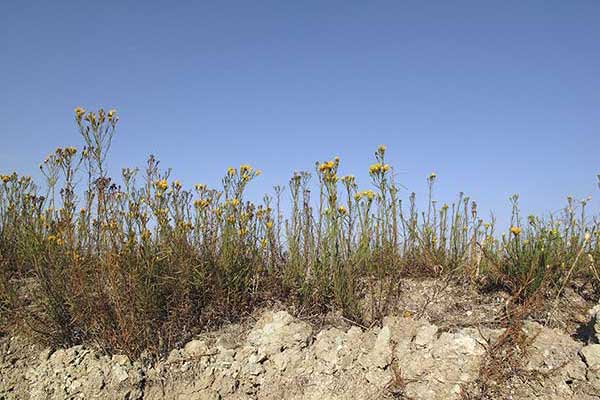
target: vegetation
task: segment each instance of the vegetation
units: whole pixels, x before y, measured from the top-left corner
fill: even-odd
[[[47,184],[39,189],[30,177],[13,174],[0,176],[0,323],[27,332],[58,346],[90,342],[110,352],[123,352],[135,356],[145,351],[161,355],[203,327],[237,318],[265,300],[278,299],[312,312],[335,308],[354,321],[377,321],[388,311],[402,276],[418,274],[451,276],[481,286],[504,287],[513,297],[515,304],[527,302],[533,295],[560,296],[567,283],[576,277],[599,282],[600,219],[586,215],[586,199],[578,203],[570,197],[562,215],[544,219],[530,215],[523,222],[516,195],[512,197],[512,222],[505,232],[498,231],[494,220],[485,221],[479,216],[477,204],[461,192],[456,203],[439,205],[432,194],[437,175],[430,174],[427,210],[418,211],[414,192],[405,205],[382,146],[375,151],[375,163],[369,167],[372,189],[360,190],[354,176],[338,176],[339,158],[315,164],[319,197],[311,199],[310,172],[294,173],[290,181],[291,214],[284,218],[280,207],[285,190],[279,187],[259,205],[246,200],[243,192],[261,172],[246,164],[227,170],[219,190],[199,184],[189,191],[151,156],[144,170],[124,168],[119,184],[107,175],[106,159],[119,117],[115,111],[87,112],[77,107],[74,118],[85,145],[80,151],[73,147],[59,148],[39,165]]]

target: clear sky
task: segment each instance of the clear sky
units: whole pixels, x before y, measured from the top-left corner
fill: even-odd
[[[285,184],[294,170],[313,169],[315,161],[340,156],[342,173],[354,173],[364,189],[368,187],[367,169],[377,144],[387,144],[389,161],[397,168],[399,182],[422,197],[426,195],[426,176],[434,170],[438,176],[437,199],[450,202],[462,190],[478,201],[481,211],[494,210],[504,222],[509,211],[508,195],[519,192],[525,212],[545,212],[559,210],[568,194],[580,199],[593,194],[592,211],[598,212],[600,204],[596,176],[600,171],[600,1],[204,1],[130,1],[73,2],[57,1],[2,1],[0,9],[0,172],[16,171],[37,176],[37,164],[57,146],[81,145],[71,112],[75,106],[117,108],[121,117],[109,164],[115,174],[124,166],[143,166],[147,154],[154,153],[186,185],[202,182],[215,186],[228,166],[249,163],[264,170],[249,194],[257,199],[275,184]]]

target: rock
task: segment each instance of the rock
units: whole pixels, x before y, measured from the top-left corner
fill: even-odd
[[[205,342],[201,340],[193,340],[189,342],[184,346],[184,353],[191,357],[198,357],[209,354],[209,349]]]
[[[254,329],[250,331],[247,337],[249,344],[257,348],[260,355],[268,358],[272,355],[293,347],[298,346],[303,347],[307,345],[308,340],[312,333],[312,328],[308,324],[301,321],[295,321],[291,315],[283,311],[277,312],[268,312],[264,314],[257,324]]]
[[[590,369],[596,370],[600,370],[600,344],[592,344],[582,348],[580,352],[585,362]]]
[[[589,323],[590,331],[590,339],[589,337],[590,343],[596,344],[600,343],[600,304],[599,304],[589,310],[590,320],[590,325]]]

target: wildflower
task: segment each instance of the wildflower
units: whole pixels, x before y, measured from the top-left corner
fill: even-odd
[[[114,120],[113,119],[116,115],[116,111],[115,109],[111,109],[111,111],[110,109],[107,115],[109,120],[110,121]]]
[[[375,193],[371,190],[366,190],[362,192],[362,196],[367,198],[370,201],[372,201],[375,195]]]
[[[147,241],[150,238],[151,234],[149,230],[148,229],[144,229],[141,234],[141,238],[143,241]]]
[[[437,176],[438,175],[434,172],[431,172],[428,177],[428,180],[431,181],[435,180]]]
[[[349,184],[353,183],[355,181],[355,177],[352,175],[346,175],[341,178],[342,182]]]
[[[522,230],[520,227],[516,226],[512,226],[510,229],[510,231],[513,235],[518,236],[521,234]]]
[[[77,106],[74,111],[76,116],[77,120],[81,120],[82,116],[84,115],[86,111],[81,107]]]
[[[266,224],[267,229],[270,229],[268,230],[272,229],[273,225],[273,222],[272,221],[268,221]]]
[[[11,181],[11,176],[9,175],[1,175],[0,177],[3,183],[7,183]]]
[[[381,170],[382,168],[382,164],[378,163],[374,163],[376,164],[372,164],[369,168],[369,173],[372,174],[378,174]]]
[[[240,172],[244,174],[244,173],[248,173],[252,171],[252,167],[250,165],[246,164],[242,164],[241,166],[240,164]]]
[[[195,187],[197,191],[203,191],[206,187],[206,185],[204,184],[196,184]]]
[[[484,223],[484,227],[485,229],[489,229],[490,228],[490,224],[488,223]]]
[[[157,190],[162,191],[166,190],[168,188],[168,184],[165,178],[160,180],[157,180],[155,183]]]
[[[198,199],[194,201],[194,206],[201,209],[208,207],[209,203],[209,201],[205,199]]]
[[[238,206],[240,203],[239,199],[235,198],[234,198],[230,200],[230,204],[234,207]]]
[[[334,167],[335,165],[334,161],[326,161],[328,162],[321,163],[319,166],[319,171],[322,172],[327,172],[331,171]]]
[[[262,238],[264,239],[261,239],[261,248],[263,248],[264,249],[267,245],[268,242],[266,238]]]
[[[378,146],[378,150],[377,148],[378,153],[383,154],[384,154],[386,150],[386,146],[385,145],[382,145]]]
[[[354,198],[357,202],[358,201],[361,199],[361,193],[356,193],[354,194]]]
[[[175,180],[173,183],[173,187],[176,189],[181,189],[182,186],[179,180]]]
[[[338,208],[338,212],[342,215],[346,215],[348,212],[348,210],[343,206],[339,206]]]
[[[227,170],[227,175],[231,176],[235,175],[236,171],[236,169],[232,167],[229,167]]]
[[[95,124],[96,120],[96,115],[92,112],[88,112],[85,118],[85,119],[92,124]]]
[[[586,242],[590,240],[591,239],[591,235],[589,231],[586,231],[584,235],[584,241]]]

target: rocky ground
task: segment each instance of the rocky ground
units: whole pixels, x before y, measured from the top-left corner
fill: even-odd
[[[505,300],[501,294],[479,298],[477,294],[454,284],[435,281],[407,281],[404,285],[407,295],[399,301],[393,316],[388,316],[380,326],[364,327],[353,325],[338,319],[315,321],[295,318],[285,311],[262,310],[254,319],[200,336],[180,349],[173,350],[165,360],[147,365],[120,355],[108,356],[83,346],[53,350],[39,348],[18,337],[0,338],[0,399],[345,399],[467,399],[482,398],[487,377],[481,374],[495,342],[505,333],[497,318]],[[520,327],[527,344],[526,355],[509,381],[500,383],[505,389],[501,398],[524,399],[600,399],[600,306],[587,311],[584,300],[577,308],[575,299],[570,308],[570,317],[554,328],[529,320]]]

